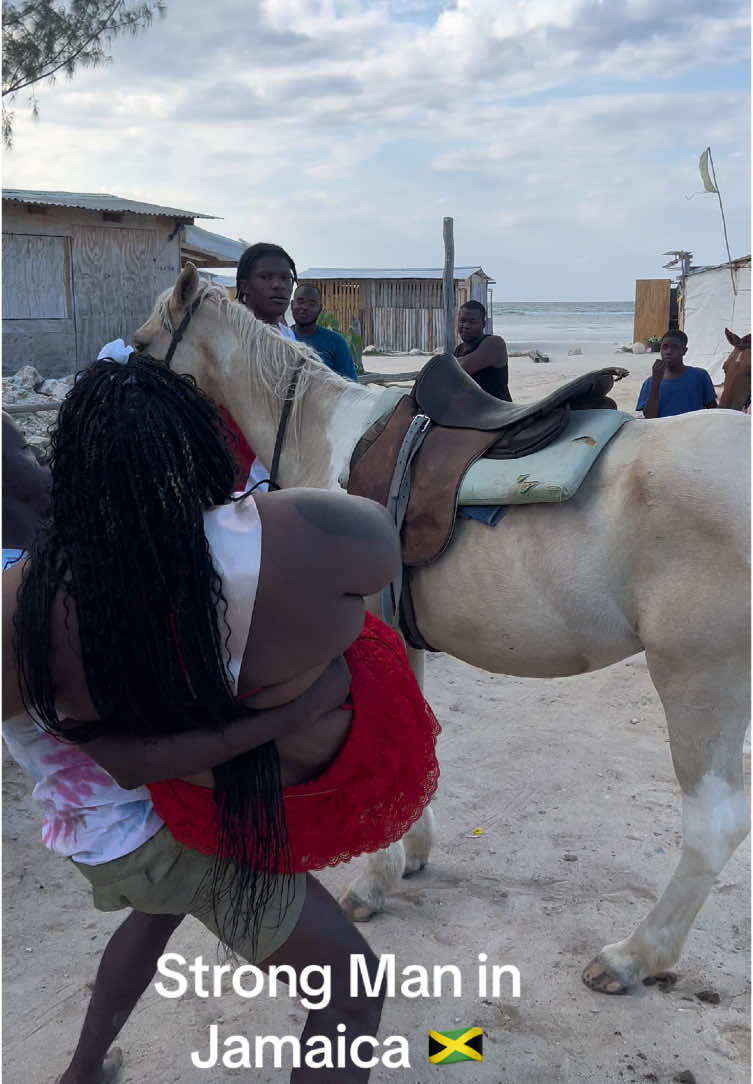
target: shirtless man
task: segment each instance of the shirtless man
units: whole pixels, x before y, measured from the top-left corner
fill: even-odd
[[[485,334],[486,310],[480,302],[471,300],[460,307],[457,321],[458,331],[461,341],[453,353],[467,373],[472,376],[483,389],[496,397],[509,402],[511,398],[508,387],[508,357],[505,341],[499,336]]]

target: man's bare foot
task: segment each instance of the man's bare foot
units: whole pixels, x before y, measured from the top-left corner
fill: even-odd
[[[117,1046],[113,1046],[106,1055],[97,1073],[92,1078],[78,1074],[70,1067],[59,1080],[57,1084],[113,1084],[118,1075],[123,1063],[123,1056],[122,1049]]]

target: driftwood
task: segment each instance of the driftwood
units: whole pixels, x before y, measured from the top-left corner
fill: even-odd
[[[549,362],[549,357],[535,348],[530,350],[521,352],[517,351],[513,352],[508,352],[508,357],[530,357],[535,362]]]
[[[418,377],[420,370],[415,372],[381,374],[370,372],[365,372],[359,375],[359,383],[364,384],[369,384],[386,385],[396,383],[413,383]]]
[[[369,372],[365,372],[359,375],[359,382],[363,384],[370,384],[385,385],[399,383],[411,383],[418,377],[420,370],[412,372],[380,374]],[[521,352],[517,351],[507,353],[509,357],[529,357],[535,362],[540,363],[549,362],[549,357],[534,348],[530,350]]]
[[[51,400],[46,402],[24,403],[2,403],[2,411],[11,415],[16,415],[41,412],[42,411],[57,411],[63,403],[60,401]]]

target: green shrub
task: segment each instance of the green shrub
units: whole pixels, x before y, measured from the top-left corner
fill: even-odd
[[[334,331],[342,335],[349,347],[356,371],[360,376],[364,371],[362,360],[363,341],[360,333],[352,327],[345,331],[341,330],[337,319],[332,313],[321,312],[316,324],[326,329]]]

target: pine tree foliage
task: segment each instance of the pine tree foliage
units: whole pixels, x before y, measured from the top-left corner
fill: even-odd
[[[19,92],[31,88],[29,102],[34,116],[38,115],[38,104],[33,87],[42,80],[52,80],[61,71],[71,78],[78,67],[94,67],[112,61],[109,52],[113,37],[124,34],[137,34],[151,24],[155,11],[162,17],[167,9],[163,0],[155,0],[134,4],[124,0],[70,0],[66,3],[56,3],[52,0],[2,0],[3,23],[2,130],[4,146],[12,147],[14,114],[6,105],[6,99],[11,105]]]

